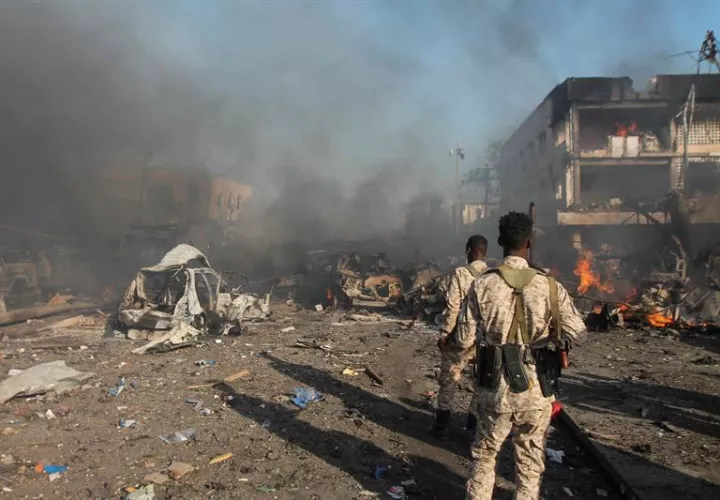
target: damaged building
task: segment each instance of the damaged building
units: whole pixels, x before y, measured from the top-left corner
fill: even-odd
[[[536,247],[538,258],[550,260],[572,254],[573,249],[587,248],[598,249],[605,244],[637,251],[653,237],[664,231],[675,234],[690,255],[710,247],[718,237],[720,226],[720,74],[705,75],[659,75],[651,80],[646,91],[636,91],[630,78],[570,78],[556,86],[507,141],[501,150],[500,173],[503,211],[527,209],[528,202],[535,201],[537,208],[537,224],[549,238]],[[568,255],[558,251],[558,241],[569,251]],[[636,248],[627,248],[634,240]]]

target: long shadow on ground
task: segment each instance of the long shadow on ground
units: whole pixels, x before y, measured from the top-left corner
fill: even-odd
[[[297,418],[299,411],[281,404],[264,401],[258,398],[236,392],[232,387],[226,384],[219,384],[215,388],[232,397],[230,404],[235,411],[261,425],[268,420],[272,423],[268,430],[289,443],[299,447],[316,456],[332,466],[351,474],[363,489],[380,492],[379,488],[387,489],[386,484],[372,477],[377,465],[389,466],[393,474],[392,484],[398,484],[403,479],[415,478],[420,487],[414,498],[459,500],[464,497],[464,479],[439,463],[420,456],[405,455],[403,459],[391,455],[381,448],[370,442],[334,429],[320,429],[304,421]],[[442,490],[433,486],[438,484],[442,484]],[[405,474],[398,472],[407,470]]]
[[[576,375],[563,375],[562,384],[564,399],[572,405],[584,410],[605,413],[623,414],[637,417],[643,408],[648,408],[653,419],[667,422],[675,426],[717,438],[720,438],[720,397],[688,390],[647,383],[640,381],[624,381],[591,374],[579,373]]]
[[[419,404],[414,405],[417,411],[393,401],[386,397],[382,397],[359,387],[342,381],[328,373],[308,365],[297,364],[286,361],[267,353],[260,354],[270,362],[270,366],[280,373],[293,379],[305,385],[313,387],[322,393],[339,398],[348,409],[357,409],[367,418],[386,429],[412,438],[432,446],[444,449],[466,457],[469,449],[469,440],[460,435],[455,436],[460,440],[448,441],[440,441],[432,437],[428,431],[434,418],[433,414],[429,411],[422,411]]]

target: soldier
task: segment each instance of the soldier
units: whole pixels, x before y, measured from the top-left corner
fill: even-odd
[[[475,351],[477,356],[476,379],[476,398],[477,432],[471,450],[473,465],[470,478],[467,484],[466,500],[492,500],[497,455],[505,439],[512,433],[516,470],[516,487],[515,500],[538,500],[541,478],[545,468],[545,441],[563,356],[560,350],[567,350],[571,340],[577,342],[586,331],[583,321],[565,288],[541,270],[529,266],[527,259],[531,243],[532,221],[528,214],[512,212],[500,218],[498,243],[504,249],[504,260],[500,267],[486,271],[470,288],[455,335],[455,343],[468,351]]]
[[[438,343],[441,353],[441,369],[439,377],[438,406],[435,423],[432,430],[436,438],[446,439],[451,414],[452,402],[456,394],[457,386],[463,371],[474,356],[475,352],[463,350],[449,341],[451,334],[455,328],[462,303],[473,281],[478,278],[487,267],[484,261],[487,251],[488,240],[480,235],[474,235],[468,239],[466,246],[466,256],[468,265],[456,269],[451,278],[446,298],[446,307],[441,320],[441,328],[442,336]],[[466,429],[474,435],[476,419],[473,413],[469,410]]]

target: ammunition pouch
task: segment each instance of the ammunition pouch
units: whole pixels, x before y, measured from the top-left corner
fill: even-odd
[[[479,386],[491,390],[498,390],[501,378],[506,375],[510,390],[515,393],[522,393],[532,388],[532,379],[528,376],[527,367],[536,363],[531,353],[526,346],[517,344],[505,344],[500,346],[496,345],[484,345],[477,348],[476,357],[475,373]]]
[[[518,344],[506,344],[502,346],[502,355],[504,367],[504,371],[507,376],[508,384],[511,392],[520,393],[527,391],[532,387],[532,382],[526,371],[526,365],[533,365],[534,361],[528,350],[524,345]]]
[[[475,373],[479,386],[491,390],[498,390],[502,374],[502,367],[503,363],[502,348],[499,346],[485,345],[477,347]]]
[[[544,397],[548,397],[556,395],[558,391],[558,380],[562,371],[562,364],[561,351],[557,349],[535,349],[532,354],[536,361],[536,367],[539,384]]]

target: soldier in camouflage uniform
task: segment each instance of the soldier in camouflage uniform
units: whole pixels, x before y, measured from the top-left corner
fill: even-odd
[[[522,348],[510,347],[523,353],[519,359],[528,362],[526,346],[551,352],[549,345],[555,337],[550,336],[550,325],[564,334],[564,341],[577,341],[587,330],[566,289],[538,269],[530,267],[527,260],[531,243],[532,221],[527,214],[512,212],[500,219],[498,243],[504,248],[504,264],[497,269],[487,271],[472,284],[455,335],[455,343],[468,351],[477,352],[478,360],[476,414],[478,418],[476,437],[471,449],[473,465],[467,487],[466,500],[491,500],[495,481],[496,458],[503,442],[512,433],[516,471],[516,487],[515,500],[538,500],[542,475],[545,469],[545,437],[549,426],[554,395],[544,396],[538,375],[542,372],[532,364],[524,365],[527,383],[524,392],[511,391],[505,348],[511,344],[523,344]],[[485,352],[502,352],[502,369],[495,371],[494,384],[483,384],[481,361]],[[513,276],[524,276],[523,280],[510,279]],[[491,350],[475,349],[477,345]],[[533,350],[531,356],[537,356],[537,350]]]
[[[451,335],[455,328],[462,303],[473,281],[478,278],[487,267],[484,261],[487,251],[487,239],[479,234],[469,238],[466,245],[467,266],[459,267],[453,272],[446,297],[446,307],[441,320],[441,330],[442,336],[438,343],[441,353],[441,368],[439,376],[438,406],[435,423],[433,427],[433,434],[440,439],[446,439],[451,413],[452,405],[462,373],[474,356],[475,352],[463,350],[450,341]],[[474,435],[476,419],[472,411],[468,411],[467,431]]]

